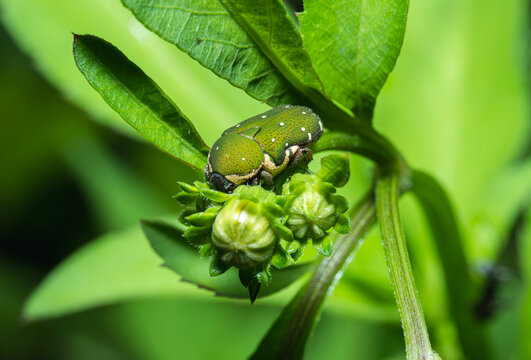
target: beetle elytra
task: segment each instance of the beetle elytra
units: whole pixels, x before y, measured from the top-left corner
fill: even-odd
[[[275,176],[302,158],[311,155],[310,145],[319,139],[324,129],[321,120],[311,109],[302,106],[282,105],[248,119],[224,131],[221,137],[213,144],[208,156],[208,163],[205,168],[205,176],[207,181],[218,190],[229,193],[242,184],[256,185],[262,180],[270,184]]]

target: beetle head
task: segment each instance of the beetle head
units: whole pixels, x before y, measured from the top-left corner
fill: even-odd
[[[209,171],[209,167],[208,164],[205,168],[205,177],[209,184],[213,186],[216,190],[221,191],[227,193],[232,193],[237,186],[237,185],[233,183],[218,173]]]

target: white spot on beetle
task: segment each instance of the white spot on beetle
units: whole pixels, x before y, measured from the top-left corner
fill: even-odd
[[[262,115],[261,118],[266,118],[268,116],[266,115]]]
[[[219,150],[219,147],[216,147],[216,150]]]
[[[275,142],[275,138],[273,138],[272,137],[271,142]]]
[[[307,113],[304,111],[302,111],[302,114],[305,115]]]
[[[285,108],[290,108],[290,106],[288,105],[286,105]]]
[[[237,124],[236,127],[240,127],[241,125],[242,124]]]
[[[308,134],[309,141],[313,140],[312,139],[312,135],[313,134],[309,133]]]
[[[242,161],[245,161],[245,158],[243,156]]]
[[[305,127],[301,127],[301,131],[304,132],[306,130]]]
[[[288,143],[286,143],[285,145],[287,148],[288,144]]]
[[[284,126],[284,122],[282,122],[278,124],[281,126]]]

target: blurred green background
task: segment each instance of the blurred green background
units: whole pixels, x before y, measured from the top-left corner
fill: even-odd
[[[208,145],[227,127],[268,108],[204,69],[180,51],[145,30],[117,0],[0,0],[0,92],[2,175],[0,179],[0,359],[241,359],[250,354],[297,286],[251,306],[247,302],[220,299],[179,281],[177,276],[157,266],[157,259],[137,230],[138,220],[177,211],[171,196],[176,190],[176,180],[190,181],[201,177],[139,139],[88,85],[75,66],[71,53],[72,33],[97,35],[113,43],[152,77],[194,123]],[[531,357],[531,289],[530,138],[529,103],[529,3],[521,0],[433,0],[429,2],[412,1],[404,46],[396,67],[377,102],[375,125],[399,147],[411,165],[434,174],[451,194],[463,230],[466,253],[477,280],[486,291],[479,295],[477,311],[488,327],[493,354],[499,360]],[[403,340],[377,234],[375,230],[366,240],[328,304],[308,346],[307,359],[402,359]],[[116,270],[113,257],[101,259],[85,276],[60,283],[68,294],[61,300],[67,302],[89,284],[84,282],[98,269],[127,273],[141,270],[150,275],[118,297],[101,299],[96,308],[66,316],[28,323],[20,314],[30,294],[49,272],[71,254],[109,231],[124,240],[123,255],[131,248],[147,253],[149,268],[119,269],[121,253],[116,252]],[[402,207],[414,270],[435,348],[447,359],[461,358],[446,305],[441,269],[423,217],[413,199],[405,195]],[[372,169],[367,161],[352,156],[352,178],[345,194],[355,200],[369,184]],[[488,284],[496,284],[494,295],[490,296]],[[97,289],[99,277],[89,285]]]

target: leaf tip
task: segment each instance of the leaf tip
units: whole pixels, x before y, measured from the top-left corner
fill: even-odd
[[[75,48],[76,43],[77,43],[84,38],[89,36],[91,35],[83,35],[73,32],[72,32],[74,48]]]

